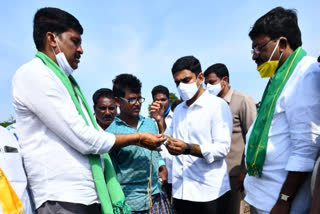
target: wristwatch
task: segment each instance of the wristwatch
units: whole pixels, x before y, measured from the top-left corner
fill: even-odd
[[[292,197],[285,194],[281,193],[279,198],[281,198],[279,199],[287,202],[290,202],[292,199]]]
[[[188,143],[184,143],[186,144],[186,148],[184,152],[184,154],[190,154],[191,150],[190,149],[190,145]]]

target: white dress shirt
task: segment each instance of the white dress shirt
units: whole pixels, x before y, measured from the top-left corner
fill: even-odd
[[[168,172],[168,178],[167,182],[170,184],[172,184],[172,156],[168,151],[165,146],[165,145],[162,144],[161,147],[162,151],[160,151],[160,154],[163,159],[165,162],[166,167]],[[165,117],[165,121],[167,129],[170,127],[172,120],[173,114],[174,113],[170,110],[169,114]]]
[[[14,76],[12,85],[13,97],[13,103],[16,114],[18,136],[21,144],[21,149],[30,186],[34,197],[36,209],[47,200],[68,202],[89,205],[93,203],[99,202],[94,183],[87,154],[102,154],[108,152],[112,147],[115,141],[115,135],[102,131],[98,131],[93,128],[86,125],[82,117],[78,112],[66,88],[57,76],[38,58],[34,59],[17,70]]]
[[[29,193],[27,189],[27,180],[23,166],[22,158],[21,157],[19,145],[17,141],[14,136],[10,132],[10,131],[0,126],[0,167],[4,173],[12,187],[15,192],[21,201],[22,202],[25,214],[31,214],[35,213],[34,209],[30,200]],[[17,149],[13,152],[5,151],[5,146],[7,146]],[[0,205],[0,213],[2,213],[1,203]],[[2,191],[4,190],[0,190],[0,192]]]
[[[230,189],[228,172],[227,171],[227,165],[225,160],[230,148],[232,129],[232,116],[227,103],[222,99],[210,94],[206,90],[192,105],[188,106],[184,102],[178,105],[175,110],[170,128],[165,132],[169,135],[190,144],[199,144],[203,158],[187,155],[173,156],[172,165],[172,190],[173,198],[198,202],[206,202],[214,200],[221,196]]]
[[[320,96],[319,65],[313,57],[304,57],[297,65],[282,91],[276,103],[275,110],[269,131],[266,157],[261,178],[247,175],[244,182],[245,191],[246,195],[245,200],[250,204],[262,210],[269,212],[277,201],[280,191],[289,171],[306,172],[311,172],[314,166],[316,157],[319,151],[319,147],[320,141],[319,137],[320,131]],[[292,204],[291,213],[297,213],[301,214],[306,212],[310,206],[310,175],[297,194]],[[247,143],[251,132],[252,125],[247,135]]]

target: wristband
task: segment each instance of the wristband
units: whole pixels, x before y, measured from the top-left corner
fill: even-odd
[[[186,148],[184,152],[184,154],[190,154],[191,150],[190,148],[190,144],[186,143],[184,144],[186,144]]]

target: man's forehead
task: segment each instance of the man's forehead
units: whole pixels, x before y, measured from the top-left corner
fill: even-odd
[[[206,78],[205,76],[205,79],[217,79],[218,78],[216,74],[217,73],[212,72],[208,74]]]
[[[110,97],[101,96],[98,100],[98,103],[104,104],[115,103],[115,99]]]
[[[161,93],[156,93],[158,94],[154,95],[154,98],[157,99],[167,98],[167,96],[165,94]]]
[[[134,92],[129,88],[125,88],[125,97],[134,97],[142,95],[141,94],[141,92],[138,93]]]
[[[182,80],[182,79],[191,77],[192,78],[197,76],[191,71],[187,69],[185,69],[180,71],[179,71],[174,74],[174,78],[176,82],[177,81]]]
[[[257,46],[258,45],[260,45],[270,40],[271,38],[268,36],[264,34],[260,34],[253,39],[252,40],[252,46],[253,48]]]
[[[76,31],[72,29],[69,29],[69,30],[62,33],[60,34],[63,35],[70,37],[76,38],[81,40],[81,34]]]

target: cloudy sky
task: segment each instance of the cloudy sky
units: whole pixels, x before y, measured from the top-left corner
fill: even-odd
[[[36,52],[32,37],[32,25],[33,17],[37,9],[48,6],[63,9],[74,15],[80,22],[85,30],[82,37],[84,53],[79,66],[74,75],[91,105],[92,94],[101,87],[112,87],[112,78],[121,73],[131,73],[137,76],[143,83],[142,96],[146,97],[146,101],[143,105],[142,114],[147,116],[147,105],[152,102],[151,91],[155,85],[162,84],[168,87],[172,92],[177,93],[170,70],[176,59],[186,55],[193,55],[199,59],[203,70],[215,63],[225,63],[229,69],[231,86],[235,89],[251,95],[257,103],[260,99],[267,80],[261,79],[251,58],[251,42],[248,36],[249,31],[255,21],[271,9],[278,6],[296,9],[302,34],[303,47],[310,56],[318,56],[320,52],[320,19],[319,14],[320,0],[270,0],[266,1],[246,0],[205,1],[173,0],[158,0],[98,1],[72,0],[38,1],[33,0],[23,1],[12,0],[1,2],[0,25],[0,66],[0,122],[14,115],[11,99],[11,82],[13,74],[19,67],[33,58]]]

